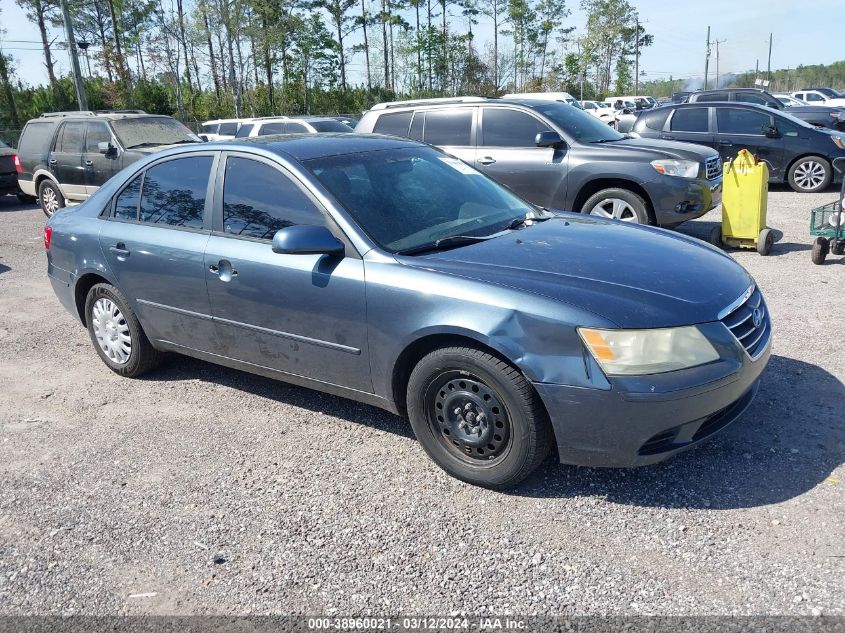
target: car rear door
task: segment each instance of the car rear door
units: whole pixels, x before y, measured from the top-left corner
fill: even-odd
[[[681,106],[675,109],[664,126],[664,130],[660,135],[661,139],[689,142],[715,147],[716,143],[714,135],[711,131],[711,115],[709,106]]]
[[[480,108],[481,115],[477,133],[478,143],[475,160],[475,166],[493,179],[507,186],[526,199],[540,206],[559,207],[566,196],[566,178],[568,167],[568,148],[537,147],[535,140],[538,133],[545,131],[554,131],[552,127],[531,113],[507,106]]]
[[[214,152],[165,159],[155,163],[130,181],[115,197],[108,220],[104,222],[99,237],[101,248],[113,278],[138,315],[148,337],[175,346],[214,352],[215,336],[206,284],[204,253],[211,226],[211,196],[210,175],[217,156]]]
[[[773,114],[762,110],[725,106],[715,107],[715,114],[717,146],[723,161],[733,160],[741,149],[747,149],[760,160],[766,161],[769,167],[770,177],[777,177],[783,173],[783,137],[769,138],[766,134],[767,128],[774,126]]]
[[[206,250],[205,271],[209,296],[218,334],[219,354],[247,363],[327,383],[336,384],[368,392],[372,391],[367,344],[364,265],[350,244],[344,257],[315,254],[283,254],[272,252],[271,241],[277,230],[294,225],[326,225],[341,240],[346,239],[295,176],[268,158],[236,152],[226,152],[218,172],[214,229]]]
[[[48,162],[50,170],[60,185],[64,196],[71,199],[84,199],[87,195],[85,169],[83,158],[85,123],[81,121],[65,121],[59,130]]]
[[[114,139],[108,126],[104,121],[90,121],[86,123],[85,146],[82,158],[85,171],[85,183],[87,195],[91,195],[117,171],[118,163],[117,150],[110,154],[103,154],[99,152],[99,143],[107,142],[116,148],[118,144]]]

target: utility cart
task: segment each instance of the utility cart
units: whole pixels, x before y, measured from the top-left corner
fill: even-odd
[[[838,200],[812,210],[810,220],[810,235],[816,236],[811,249],[811,258],[813,263],[819,265],[823,264],[828,254],[841,255],[845,254],[845,158],[836,158],[833,163],[834,168],[839,172],[844,174],[842,186]]]

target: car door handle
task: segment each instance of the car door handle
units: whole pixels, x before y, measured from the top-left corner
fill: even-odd
[[[92,160],[85,160],[85,165],[90,167],[91,166],[94,164]]]
[[[127,257],[130,255],[130,251],[126,248],[124,243],[120,242],[109,248],[110,252],[119,257]]]
[[[733,143],[729,141],[724,140],[720,140],[717,145],[726,147],[733,146]]]
[[[49,162],[50,165],[54,165],[57,164],[57,159],[50,159]]]
[[[230,281],[233,277],[237,277],[239,273],[236,269],[234,269],[230,261],[225,259],[221,259],[215,264],[209,265],[209,272],[218,276],[221,281],[226,282]]]
[[[479,158],[477,162],[482,165],[490,165],[496,163],[496,160],[493,158],[488,156],[488,157]]]
[[[661,139],[666,140],[675,140],[675,137],[671,135],[661,135]]]

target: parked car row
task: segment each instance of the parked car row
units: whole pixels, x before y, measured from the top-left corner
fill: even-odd
[[[216,141],[276,134],[319,133],[348,133],[353,131],[353,126],[349,126],[349,117],[329,117],[307,116],[297,117],[277,116],[267,117],[213,120],[202,123],[200,136],[203,140]]]

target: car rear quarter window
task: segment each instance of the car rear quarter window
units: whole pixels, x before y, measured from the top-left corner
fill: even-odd
[[[254,124],[246,123],[241,125],[236,134],[236,138],[245,138],[249,137],[250,133],[254,127]]]
[[[670,124],[671,131],[690,132],[697,132],[704,133],[708,132],[708,108],[702,107],[700,108],[680,108],[674,111]]]
[[[695,101],[698,102],[706,102],[725,101],[729,100],[729,92],[713,92],[715,93],[703,94],[696,96]]]
[[[374,133],[407,137],[409,136],[409,126],[414,112],[404,112],[400,113],[389,113],[381,114],[376,121],[373,130]],[[421,121],[423,117],[418,113],[418,117]]]
[[[115,205],[113,218],[123,220],[137,220],[143,173],[133,179],[118,195],[115,201]]]
[[[266,135],[283,134],[285,131],[285,122],[271,122],[269,123],[265,123],[261,125],[258,135]]]
[[[218,134],[223,135],[230,135],[234,136],[237,132],[238,128],[238,124],[235,122],[228,122],[226,123],[221,123],[219,129]]]
[[[202,133],[209,134],[216,134],[220,124],[215,123],[211,124],[202,124]]]
[[[763,112],[736,108],[719,108],[717,111],[717,125],[719,134],[764,135],[767,127],[771,126],[772,120],[771,116]]]
[[[535,138],[538,133],[550,130],[549,126],[529,114],[516,110],[504,108],[484,108],[482,119],[482,145],[488,147],[509,147],[536,148]]]
[[[55,123],[51,122],[31,122],[26,125],[23,132],[18,145],[18,153],[23,157],[29,157],[38,154],[47,152],[49,144],[52,139],[55,128]]]
[[[64,153],[76,153],[81,154],[83,150],[83,141],[85,124],[82,122],[66,122],[63,125],[56,142],[56,151]]]
[[[321,120],[319,121],[311,121],[310,124],[318,133],[349,133],[353,131],[348,125],[335,120]]]
[[[271,165],[251,159],[239,157],[228,157],[226,164],[223,193],[223,231],[228,234],[270,240],[279,229],[294,225],[325,225],[324,217],[314,203],[292,179]]]
[[[304,133],[309,133],[310,131],[304,124],[295,122],[287,122],[285,128],[285,133],[291,134]]]
[[[424,131],[424,141],[430,144],[438,146],[469,146],[471,142],[471,134],[473,110],[468,108],[457,109],[435,110],[427,112]]]
[[[141,192],[141,201],[139,218],[142,222],[182,227],[202,228],[207,188],[212,160],[212,156],[194,156],[166,161],[153,166],[146,171]]]
[[[111,133],[106,123],[101,122],[90,122],[86,124],[86,142],[85,140],[86,153],[99,153],[99,142],[111,142]]]

